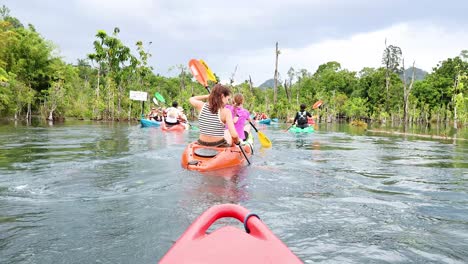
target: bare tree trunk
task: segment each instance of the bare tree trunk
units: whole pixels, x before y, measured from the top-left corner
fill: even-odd
[[[101,66],[99,66],[98,71],[97,79],[96,94],[96,102],[97,103],[93,104],[93,113],[97,120],[98,113],[97,115],[98,108],[97,110],[96,107],[99,103],[99,94],[100,84],[101,70]]]
[[[26,114],[27,118],[27,122],[30,123],[31,121],[31,104],[29,101],[28,103],[27,116]]]
[[[408,122],[409,103],[409,99],[410,93],[413,87],[415,76],[415,61],[413,61],[412,70],[412,76],[411,81],[409,87],[407,84],[405,70],[403,70],[404,86],[404,117],[403,119],[405,124],[409,123]],[[403,58],[402,65],[403,69],[405,69],[404,66],[404,60]]]
[[[181,76],[180,80],[181,78],[180,85],[180,92],[182,93],[183,90],[185,90],[185,72],[183,67],[181,67]]]
[[[232,87],[235,80],[234,78],[237,71],[238,65],[236,65],[234,71],[231,76],[230,80],[230,84]],[[238,91],[239,93],[239,90]]]
[[[389,72],[387,68],[385,80],[386,80],[386,96],[385,109],[388,113],[389,107],[388,108],[389,95],[389,87],[390,83]]]
[[[52,111],[49,111],[49,115],[47,119],[47,120],[52,121],[53,121],[53,116],[54,110],[50,110]]]
[[[290,100],[289,94],[288,91],[288,84],[286,79],[284,82],[284,87],[285,91],[288,101]]]
[[[389,61],[390,59],[388,55],[386,66],[385,80],[386,82],[386,96],[385,109],[387,112],[388,114],[389,106],[388,108],[389,94],[390,76],[389,71],[390,71],[389,66]],[[385,38],[385,49],[387,49],[388,48],[386,42],[387,42]]]
[[[106,101],[107,99],[106,113],[105,118],[107,121],[110,117],[110,106],[111,98],[110,83],[108,79],[106,85],[107,86],[106,91],[107,89]]]
[[[457,111],[457,106],[455,98],[456,98],[458,86],[459,81],[460,77],[460,72],[459,72],[456,78],[454,85],[454,94],[452,98],[452,100],[454,107],[454,128],[457,129],[458,129],[458,123],[457,125],[458,120]]]
[[[118,93],[118,106],[117,113],[117,117],[120,121],[121,108],[122,92],[122,88],[121,84],[119,84]]]
[[[278,42],[276,42],[276,49],[275,54],[276,58],[275,63],[274,82],[274,104],[278,103],[277,102],[277,95],[278,77],[278,57],[280,53],[279,49],[278,48]]]
[[[129,105],[128,120],[131,120],[131,114],[133,101],[131,101]]]
[[[113,88],[110,92],[109,109],[110,114],[111,116],[111,120],[114,120],[114,107],[115,109],[114,104],[114,102],[115,92]],[[110,90],[110,87],[109,88]]]
[[[28,105],[28,109],[26,113],[26,118],[25,116],[26,120],[29,120],[29,102]]]
[[[297,87],[296,96],[296,104],[299,105],[299,86]]]

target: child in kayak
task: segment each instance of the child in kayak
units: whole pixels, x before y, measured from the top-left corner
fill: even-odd
[[[200,135],[198,141],[199,144],[207,146],[217,146],[228,147],[232,145],[232,143],[236,144],[240,144],[239,136],[235,128],[230,110],[225,107],[230,97],[231,93],[230,89],[220,84],[216,84],[212,89],[210,94],[191,97],[189,100],[191,104],[199,113],[199,125]],[[228,130],[225,130],[225,126],[227,126]],[[203,101],[207,99],[207,103]]]
[[[293,123],[295,123],[297,127],[301,128],[305,128],[309,126],[308,123],[308,117],[312,117],[310,113],[305,110],[306,109],[306,105],[305,104],[301,104],[300,107],[300,111],[297,112],[295,117]]]
[[[233,101],[234,105],[226,105],[226,109],[227,108],[231,111],[233,120],[236,130],[237,133],[242,140],[245,141],[248,137],[250,130],[250,126],[245,127],[246,121],[253,122],[250,118],[250,114],[248,110],[243,108],[243,106],[244,98],[242,94],[236,94]]]

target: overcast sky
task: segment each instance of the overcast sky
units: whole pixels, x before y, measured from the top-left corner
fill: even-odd
[[[430,72],[439,61],[459,55],[462,49],[468,49],[468,0],[435,1],[431,0],[296,0],[243,0],[231,1],[209,0],[28,0],[0,0],[0,5],[8,6],[11,15],[18,18],[24,25],[33,24],[42,36],[56,44],[65,60],[74,63],[93,51],[93,43],[97,30],[104,30],[111,34],[115,26],[121,29],[119,36],[123,43],[134,50],[136,41],[141,40],[147,46],[152,56],[150,63],[158,74],[169,76],[176,74],[175,70],[169,71],[171,67],[181,64],[186,65],[191,58],[204,59],[210,67],[221,79],[227,82],[237,65],[236,82],[241,82],[251,76],[255,86],[274,76],[275,42],[280,44],[279,70],[281,77],[286,79],[288,69],[292,66],[295,70],[304,69],[314,73],[319,65],[333,60],[337,61],[346,69],[358,71],[365,67],[380,67],[386,38],[389,45],[395,45],[401,47],[407,67],[415,60],[417,67]]]

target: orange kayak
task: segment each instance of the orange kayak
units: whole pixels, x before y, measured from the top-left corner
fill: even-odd
[[[196,141],[189,144],[183,152],[181,162],[182,167],[191,170],[202,172],[214,171],[217,170],[244,165],[247,161],[237,145],[229,147],[210,147],[201,145]],[[247,157],[250,158],[252,154],[252,148],[250,144],[247,144],[242,146]]]
[[[183,124],[179,124],[170,126],[165,123],[166,122],[161,122],[161,129],[164,131],[182,131],[186,130],[186,126]]]
[[[257,215],[251,213],[242,206],[233,204],[222,204],[211,207],[196,219],[182,235],[159,262],[160,264],[181,263],[204,263],[208,264],[213,263],[233,264],[246,263],[283,263],[294,264],[302,262],[280,239],[276,237],[260,219]],[[233,226],[224,226],[208,234],[207,231],[214,222],[219,219],[225,217],[235,218],[244,224],[245,231]]]

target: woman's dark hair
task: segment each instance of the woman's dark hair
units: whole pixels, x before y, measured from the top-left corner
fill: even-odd
[[[220,84],[216,84],[212,89],[208,99],[208,101],[210,108],[210,112],[214,114],[216,114],[220,109],[224,107],[224,105],[222,99],[222,95],[226,96],[225,97],[230,95],[231,93],[230,89]]]
[[[172,108],[173,107],[177,108],[178,106],[178,104],[175,100],[172,104]]]
[[[301,104],[300,107],[300,108],[302,111],[306,109],[306,105],[305,104]]]

